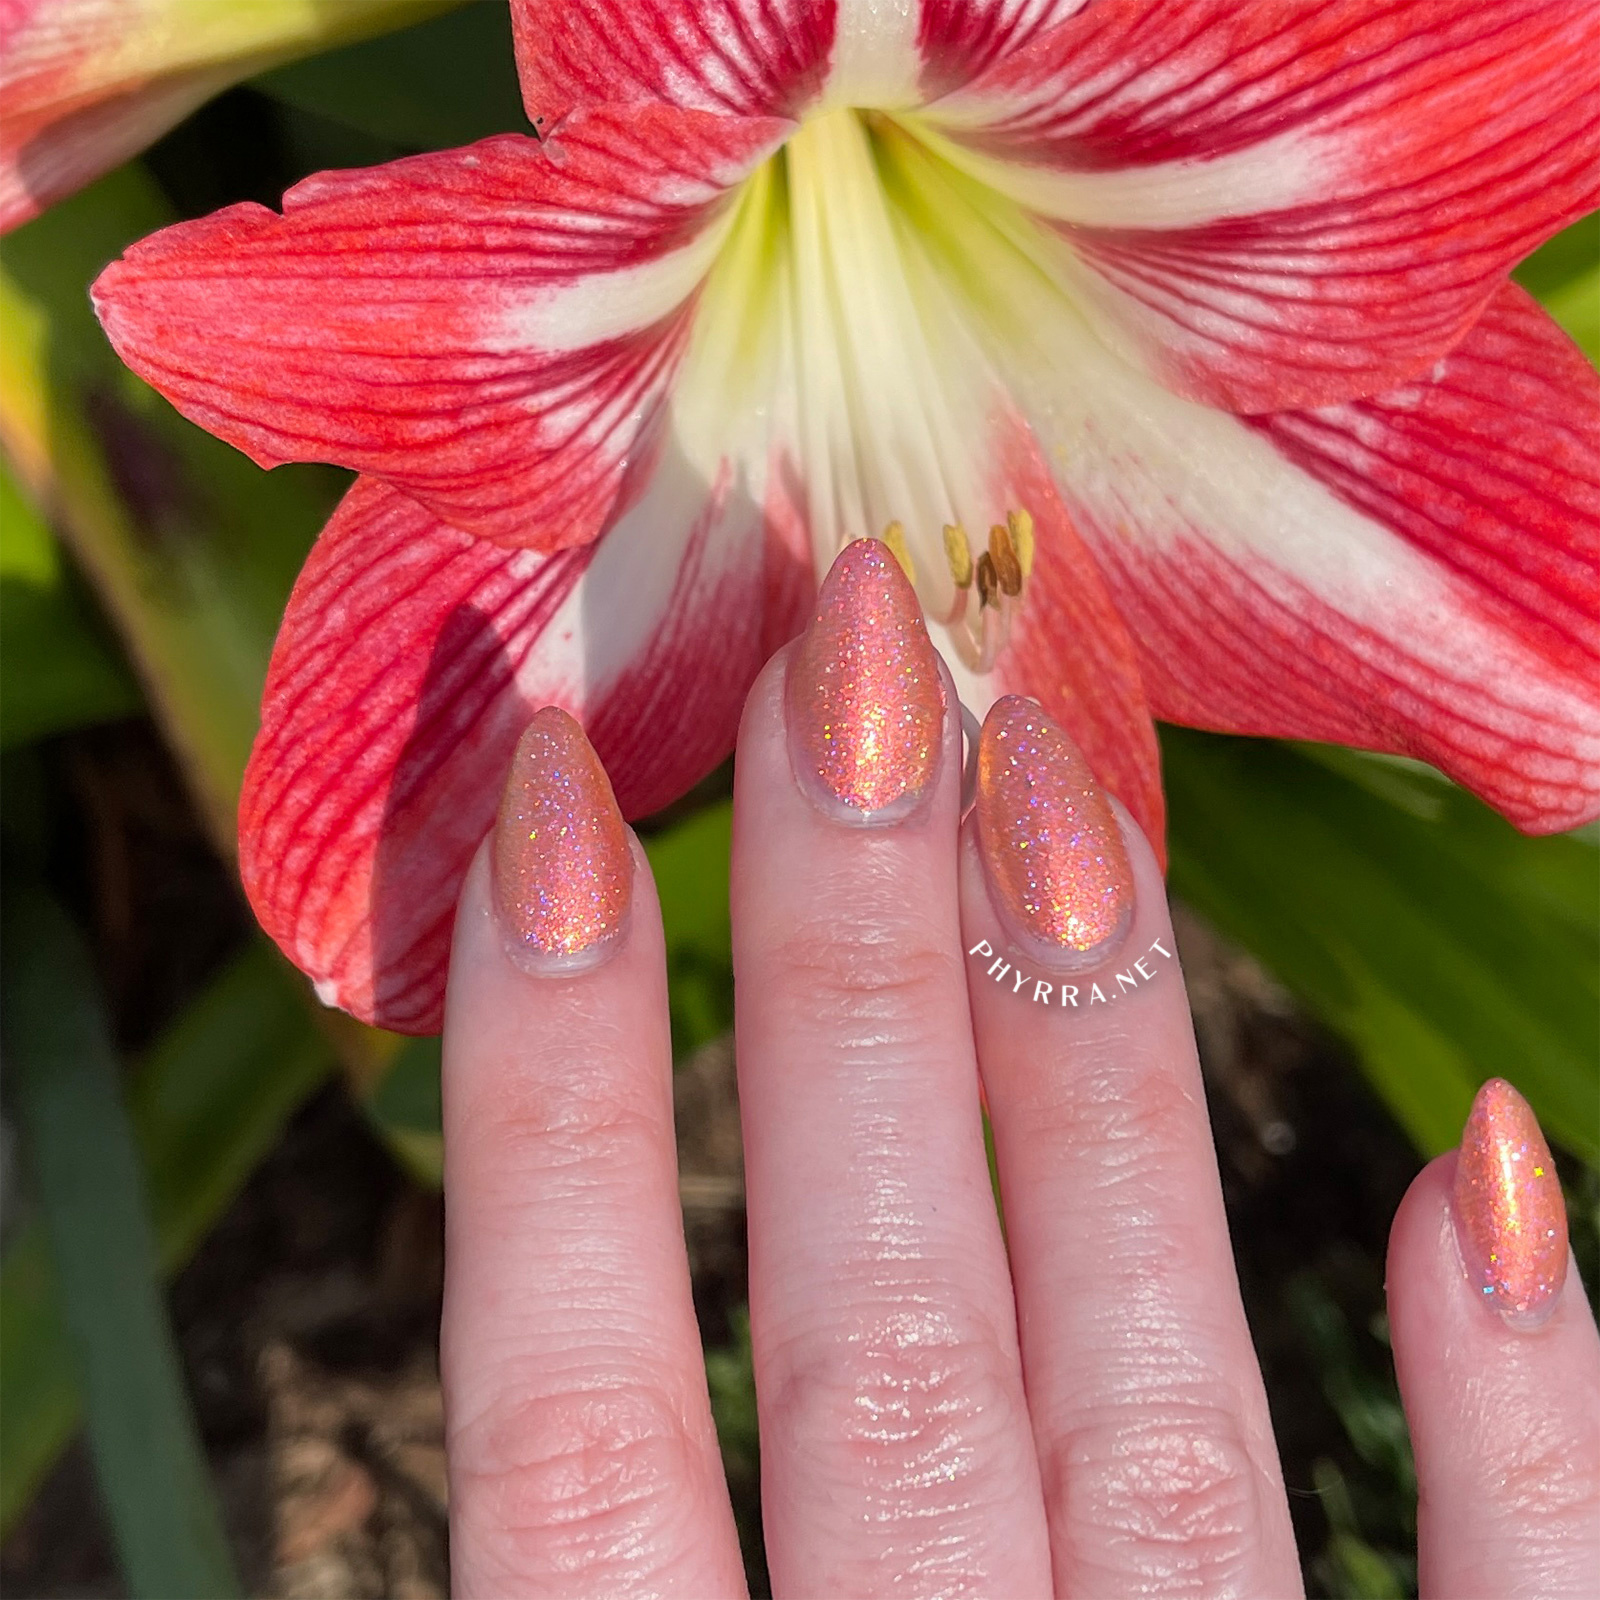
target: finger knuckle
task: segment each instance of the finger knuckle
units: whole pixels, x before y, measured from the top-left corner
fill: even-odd
[[[508,1086],[491,1130],[508,1170],[530,1163],[541,1169],[575,1163],[598,1165],[636,1163],[643,1152],[670,1144],[665,1093],[652,1093],[645,1084],[632,1077],[624,1077],[605,1064],[570,1062],[562,1072]]]
[[[1493,1424],[1501,1448],[1485,1451],[1486,1458],[1495,1460],[1496,1508],[1513,1524],[1532,1527],[1559,1524],[1571,1519],[1593,1521],[1600,1513],[1600,1428],[1592,1411],[1543,1416],[1507,1447],[1504,1417]]]
[[[1020,1399],[1014,1374],[995,1333],[984,1326],[960,1327],[953,1317],[920,1309],[886,1312],[855,1322],[856,1331],[841,1338],[822,1331],[793,1337],[773,1351],[765,1369],[773,1400],[768,1409],[775,1432],[824,1474],[896,1503],[909,1493],[927,1500],[929,1485],[968,1481],[991,1454],[990,1443],[1009,1428],[1020,1428]]]
[[[1132,1415],[1129,1401],[1100,1408],[1073,1424],[1041,1454],[1041,1473],[1052,1520],[1062,1529],[1075,1566],[1084,1571],[1100,1570],[1121,1585],[1163,1584],[1163,1592],[1224,1595],[1237,1592],[1249,1574],[1253,1533],[1262,1518],[1261,1472],[1236,1417],[1224,1405],[1183,1405],[1154,1414]]]
[[[560,1573],[603,1585],[607,1574],[638,1573],[641,1564],[668,1560],[683,1544],[692,1515],[687,1488],[694,1478],[695,1451],[681,1410],[662,1389],[643,1382],[620,1382],[609,1386],[572,1389],[504,1405],[450,1434],[452,1524],[462,1538],[508,1576]]]
[[[929,999],[961,991],[964,983],[954,951],[935,948],[909,931],[880,923],[844,926],[801,924],[784,937],[777,955],[778,969],[790,975],[789,988],[810,1017],[828,1027],[845,1030],[899,1023],[914,1025],[929,1014]]]

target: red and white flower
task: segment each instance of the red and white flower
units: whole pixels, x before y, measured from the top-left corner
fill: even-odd
[[[1431,760],[1531,831],[1568,827],[1600,811],[1600,379],[1505,273],[1529,248],[1595,203],[1600,177],[1600,12],[1590,0],[1091,0],[513,0],[525,102],[541,133],[304,181],[276,212],[244,204],[144,240],[95,285],[100,317],[122,356],[190,416],[261,461],[334,460],[362,472],[306,565],[278,641],[240,816],[243,878],[262,922],[331,1002],[402,1031],[437,1028],[455,890],[490,817],[513,740],[535,707],[553,701],[582,717],[631,815],[669,802],[728,752],[746,687],[772,648],[799,628],[817,577],[844,540],[899,525],[920,598],[970,707],[1018,690],[1044,700],[1152,834],[1163,817],[1152,716],[1236,731],[1347,742]]]

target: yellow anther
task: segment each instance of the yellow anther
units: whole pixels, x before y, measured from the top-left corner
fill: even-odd
[[[1006,527],[996,523],[990,528],[989,553],[1001,591],[1008,596],[1015,596],[1021,592],[1022,573]]]
[[[1035,552],[1034,522],[1030,513],[1024,507],[1007,512],[1007,524],[1011,542],[1016,554],[1022,578],[1025,582],[1031,575]]]
[[[882,534],[882,541],[894,555],[909,582],[915,584],[916,576],[912,558],[907,545],[904,527],[900,521],[896,520],[889,523]]]
[[[967,589],[973,581],[973,563],[967,536],[964,529],[958,524],[945,524],[943,530],[944,546],[948,565],[954,582],[958,588]]]
[[[976,564],[976,577],[980,607],[996,604],[998,581],[994,562],[990,552],[984,552],[979,557]]]

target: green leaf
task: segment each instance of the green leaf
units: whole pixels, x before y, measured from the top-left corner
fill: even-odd
[[[332,1069],[333,1052],[305,1004],[302,982],[265,941],[258,941],[214,979],[147,1054],[130,1082],[129,1109],[146,1175],[149,1204],[162,1270],[170,1274],[181,1268],[256,1165],[276,1143],[290,1114]],[[42,1222],[37,1217],[24,1224],[0,1265],[0,1529],[8,1529],[75,1430],[81,1417],[81,1395],[65,1337],[57,1282]]]
[[[5,1048],[57,1278],[67,1342],[83,1377],[90,1445],[125,1579],[132,1594],[156,1600],[240,1594],[161,1295],[157,1246],[116,1061],[89,957],[71,923],[47,896],[32,886],[9,884],[5,912]]]
[[[68,730],[138,713],[142,703],[138,687],[77,589],[48,528],[23,495],[4,462],[0,460],[0,749],[7,749]]]
[[[1600,1154],[1600,1045],[1593,1025],[1600,1003],[1596,908],[1600,901],[1600,853],[1591,834],[1526,838],[1469,795],[1418,764],[1323,747],[1293,746],[1162,728],[1173,889],[1249,950],[1359,1050],[1362,1067],[1421,1149],[1429,1155],[1455,1145],[1476,1087],[1491,1075],[1505,1076],[1529,1096],[1549,1136],[1591,1162]]]
[[[1513,277],[1526,289],[1541,299],[1600,266],[1600,210],[1576,221],[1548,240],[1521,263],[1513,272]]]
[[[673,1048],[676,1060],[728,1032],[732,1025],[732,971],[729,879],[732,817],[731,800],[722,800],[644,841],[661,904],[666,948]]]
[[[1543,297],[1544,306],[1594,364],[1600,365],[1600,265],[1574,278]]]
[[[1519,265],[1512,276],[1540,299],[1550,313],[1595,364],[1600,365],[1600,212],[1596,212],[1561,231]]]
[[[500,132],[530,132],[515,69],[508,7],[479,1],[449,15],[412,28],[310,58],[258,76],[250,85],[296,108],[340,122],[409,150],[451,148]]]

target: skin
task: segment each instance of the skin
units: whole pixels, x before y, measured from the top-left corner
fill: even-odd
[[[739,739],[732,890],[739,1074],[750,1232],[750,1287],[768,1560],[777,1596],[1295,1596],[1302,1584],[1259,1370],[1239,1299],[1186,999],[1175,956],[1161,882],[1148,845],[1120,811],[1138,892],[1133,928],[1109,960],[1068,980],[1085,989],[1145,952],[1150,978],[1096,1009],[1047,1007],[987,978],[971,945],[1005,948],[970,831],[959,820],[960,732],[949,716],[937,783],[917,814],[888,828],[849,827],[797,788],[784,739],[782,653],[752,689]],[[441,1361],[448,1423],[453,1591],[459,1596],[744,1595],[744,1578],[710,1416],[677,1200],[662,934],[647,864],[635,845],[634,907],[609,959],[585,972],[530,976],[506,957],[481,851],[461,894],[443,1044],[448,1253]],[[1394,1224],[1389,1273],[1393,1348],[1418,1457],[1421,1583],[1430,1598],[1589,1594],[1600,1566],[1600,1343],[1574,1271],[1547,1326],[1516,1334],[1473,1297],[1455,1252],[1447,1156],[1418,1177]],[[991,1116],[1008,1232],[1001,1238],[983,1151],[979,1084]]]

